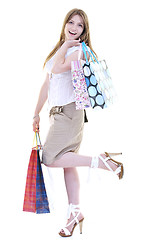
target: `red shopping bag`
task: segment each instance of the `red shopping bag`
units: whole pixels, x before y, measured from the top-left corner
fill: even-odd
[[[48,200],[45,187],[43,175],[41,166],[40,157],[41,144],[40,140],[39,133],[36,132],[35,135],[36,143],[36,147],[32,148],[32,150],[30,158],[28,167],[26,183],[25,192],[24,198],[23,211],[29,212],[40,213],[50,213]]]

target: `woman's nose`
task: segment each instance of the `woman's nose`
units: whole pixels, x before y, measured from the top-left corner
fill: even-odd
[[[72,31],[77,31],[77,26],[75,25],[73,26],[72,27]]]

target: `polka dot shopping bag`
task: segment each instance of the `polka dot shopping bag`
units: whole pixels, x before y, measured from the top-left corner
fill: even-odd
[[[86,61],[83,65],[83,70],[85,78],[89,96],[92,108],[101,108],[103,109],[109,107],[112,103],[113,105],[115,98],[116,100],[116,94],[111,78],[109,74],[108,68],[105,61],[98,61],[98,60],[95,55],[90,48],[90,50],[89,50],[84,42],[82,42],[82,48]],[[86,52],[87,51],[90,57],[91,61],[88,61],[88,60]]]

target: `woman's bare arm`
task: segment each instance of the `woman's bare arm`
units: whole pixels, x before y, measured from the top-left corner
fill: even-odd
[[[35,131],[39,129],[39,125],[40,119],[39,114],[45,103],[48,97],[49,80],[49,74],[47,74],[44,82],[41,88],[38,99],[34,114],[33,123],[33,131]]]
[[[75,46],[79,46],[80,44],[80,40],[69,40],[65,42],[64,43],[61,47],[57,53],[55,57],[51,71],[52,73],[57,74],[71,70],[71,61],[74,61],[78,59],[78,51],[76,51],[66,58],[65,57],[65,56],[67,52],[68,48]]]

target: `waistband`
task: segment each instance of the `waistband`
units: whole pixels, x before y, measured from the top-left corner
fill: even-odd
[[[49,113],[49,117],[52,115],[57,114],[63,112],[63,110],[65,106],[54,106],[56,107],[52,107]],[[86,111],[84,108],[84,121],[85,123],[88,122],[87,113],[86,115]],[[71,104],[73,103],[69,104],[67,105],[73,105]]]
[[[59,113],[61,113],[63,110],[63,106],[54,106],[56,107],[52,107],[49,113],[49,116]]]

